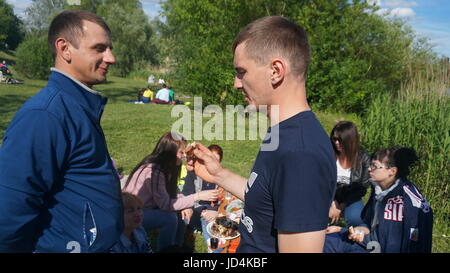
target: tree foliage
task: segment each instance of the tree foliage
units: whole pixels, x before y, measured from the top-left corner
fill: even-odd
[[[5,49],[7,44],[8,49],[15,49],[22,40],[23,36],[21,29],[21,22],[19,18],[14,14],[13,7],[4,0],[0,0],[0,49]]]
[[[157,49],[152,40],[154,32],[149,22],[147,17],[141,7],[137,7],[127,2],[129,6],[121,6],[117,3],[114,3],[102,6],[96,12],[104,18],[111,30],[111,34],[114,48],[113,52],[118,60],[111,70],[112,74],[123,76],[129,75],[130,71],[148,67],[149,65],[157,63],[156,54],[157,56]]]
[[[17,49],[16,54],[17,59],[15,69],[21,74],[28,78],[39,79],[46,79],[50,73],[50,67],[53,66],[53,59],[49,49],[46,35],[39,37],[30,37],[19,45]]]
[[[49,26],[52,20],[56,15],[64,10],[66,6],[66,0],[34,0],[25,10],[25,25],[27,34],[35,37],[39,37],[43,35],[47,34]]]
[[[232,64],[233,55],[231,51],[231,44],[237,31],[246,24],[264,13],[264,6],[260,5],[261,1],[216,0],[218,1],[198,0],[193,1],[185,0],[169,0],[163,4],[163,15],[167,19],[161,30],[163,36],[161,44],[162,50],[168,57],[168,65],[172,67],[172,81],[176,89],[202,96],[204,103],[234,104],[242,102],[242,95],[233,89],[233,80],[234,70]]]
[[[205,102],[224,104],[242,102],[240,92],[233,91],[233,74],[231,46],[234,38],[242,27],[255,19],[269,15],[282,15],[302,25],[308,33],[312,52],[312,61],[308,74],[307,87],[309,100],[315,107],[337,111],[361,113],[367,106],[372,96],[378,93],[396,90],[404,77],[406,64],[413,60],[412,56],[428,51],[415,46],[415,33],[401,21],[385,19],[375,14],[376,8],[363,1],[329,0],[306,1],[286,0],[275,1],[265,0],[246,1],[230,0],[167,0],[163,5],[163,14],[166,19],[162,32],[164,45],[161,49],[169,58],[167,63],[171,66],[176,87],[182,91],[202,95]]]

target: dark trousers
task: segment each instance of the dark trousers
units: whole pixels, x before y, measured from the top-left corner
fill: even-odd
[[[341,233],[337,232],[335,233],[331,233],[326,235],[325,243],[323,252],[326,253],[370,253],[364,246],[360,244],[350,240],[347,237],[347,233]]]

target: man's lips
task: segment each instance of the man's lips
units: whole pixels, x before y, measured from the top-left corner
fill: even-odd
[[[103,67],[99,67],[99,70],[103,71],[105,74],[108,72],[108,68]]]
[[[242,93],[244,97],[244,101],[248,102],[249,100],[249,98],[247,94],[243,91],[242,92]]]

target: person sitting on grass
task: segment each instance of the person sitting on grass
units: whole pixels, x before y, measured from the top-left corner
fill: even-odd
[[[148,86],[144,91],[142,95],[142,101],[145,103],[149,103],[154,100],[154,93],[150,88],[150,86]]]
[[[197,201],[194,206],[194,217],[199,217],[200,218],[202,233],[206,243],[210,237],[210,236],[206,228],[209,222],[214,221],[218,214],[219,204],[215,202]],[[213,183],[207,181],[203,181],[200,177],[196,176],[194,172],[188,172],[183,189],[183,194],[187,195],[202,191],[203,190],[209,190],[216,189],[217,185]],[[218,145],[212,144],[208,148],[221,163],[223,156],[223,152],[222,148]]]
[[[217,190],[202,191],[186,196],[180,193],[177,184],[180,174],[182,159],[184,157],[183,150],[186,146],[186,142],[185,138],[174,132],[166,132],[159,140],[152,153],[146,156],[132,171],[124,187],[124,191],[129,192],[136,195],[142,199],[144,203],[144,218],[143,225],[146,230],[159,229],[158,242],[158,251],[176,245],[181,246],[183,243],[185,225],[183,224],[182,218],[189,222],[193,206],[195,201],[203,200],[208,201],[215,201],[218,196]],[[181,211],[181,217],[178,216]]]
[[[163,88],[158,91],[155,96],[155,99],[151,102],[158,104],[169,104],[170,102],[170,90],[168,89],[168,85],[165,83],[163,83],[162,86]]]
[[[370,185],[370,178],[368,168],[370,164],[370,157],[360,146],[358,130],[355,124],[349,121],[340,121],[335,125],[330,134],[330,140],[336,155],[337,177],[337,187],[335,192],[335,196],[329,211],[329,218],[331,218],[331,224],[337,224],[342,213],[345,217],[346,226],[357,226],[362,224],[361,213],[364,206],[362,199],[365,196],[367,189]]]
[[[175,97],[174,99],[175,95],[173,89],[172,91],[172,86],[168,85],[167,87],[169,94],[169,102],[167,103],[171,104],[175,104]]]
[[[115,244],[111,250],[111,253],[152,253],[152,251],[148,238],[147,234],[145,230],[142,225],[143,219],[143,202],[136,196],[132,194],[126,192],[122,192],[122,199],[124,211],[124,231],[120,237],[119,241]]]
[[[329,253],[375,252],[388,253],[431,253],[432,239],[433,213],[428,203],[413,183],[406,179],[410,172],[410,166],[418,160],[416,153],[413,149],[396,146],[378,151],[372,157],[369,170],[373,185],[372,193],[368,202],[361,213],[364,224],[355,228],[351,227],[347,230],[337,226],[330,226],[327,230],[324,252]]]

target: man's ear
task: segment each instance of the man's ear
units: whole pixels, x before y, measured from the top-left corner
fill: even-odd
[[[284,79],[286,72],[286,64],[283,60],[279,59],[273,59],[271,62],[270,66],[271,70],[271,82],[273,86],[277,86],[281,84]]]
[[[71,61],[72,56],[71,55],[71,44],[66,39],[62,38],[58,38],[55,42],[56,52],[57,57],[58,55],[68,63],[72,62]]]

